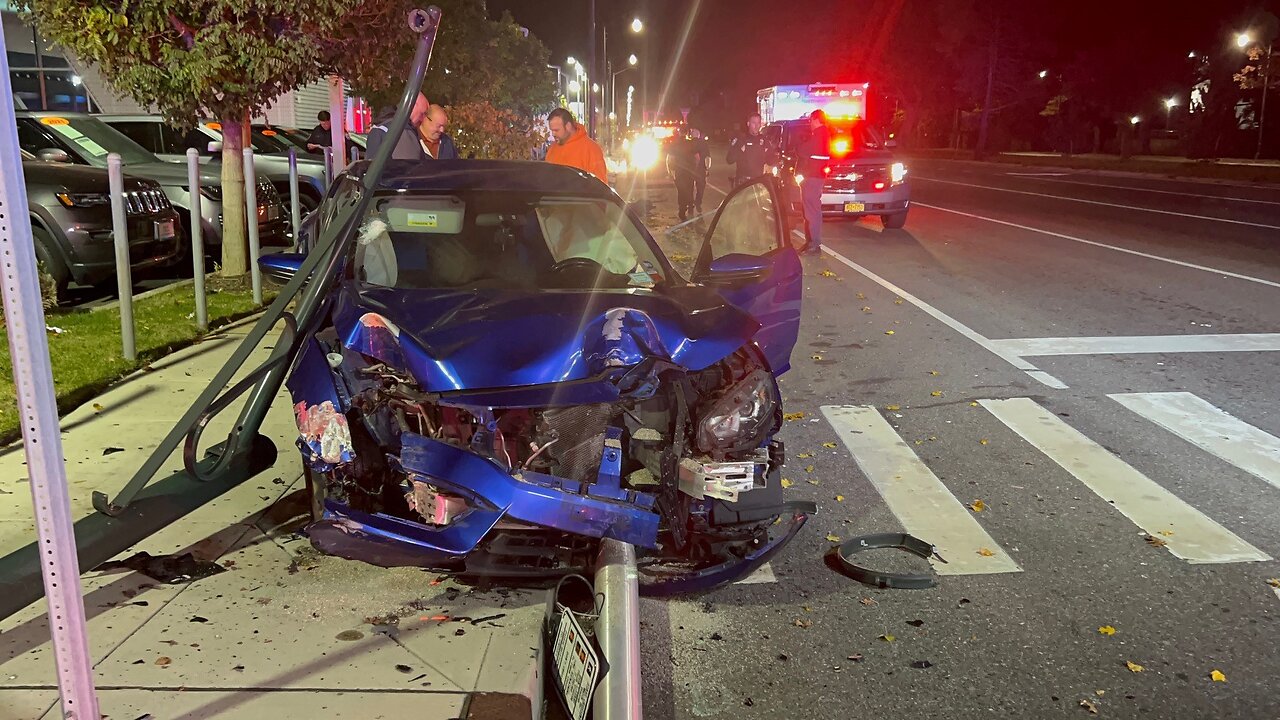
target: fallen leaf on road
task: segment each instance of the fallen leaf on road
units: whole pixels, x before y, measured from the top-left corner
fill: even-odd
[[[914,443],[916,445],[922,445],[924,441],[920,440],[915,440]]]
[[[843,502],[844,500],[844,496],[842,495],[837,494],[835,497],[836,502]]]
[[[933,665],[930,661],[926,660],[919,660],[911,663],[911,667],[915,669],[927,669]]]
[[[106,456],[126,451],[122,448],[116,447],[108,447],[103,450],[102,456]]]
[[[840,537],[833,534],[827,534],[826,539],[830,542],[840,542]]]
[[[847,656],[847,660],[855,662],[861,662],[863,659],[863,655],[859,653],[852,654],[854,655]]]
[[[786,478],[781,478],[781,485],[783,488],[787,488],[791,487],[794,483],[790,479]]]
[[[821,271],[820,275],[824,277],[836,277],[836,273],[828,269],[825,269]]]
[[[877,601],[872,598],[868,597],[863,597],[859,602],[865,606],[873,606],[877,604]]]
[[[1146,536],[1145,539],[1148,544],[1154,547],[1162,547],[1168,544],[1166,540],[1152,536]]]
[[[894,335],[896,331],[892,330],[886,330],[885,333],[887,335]]]
[[[1144,671],[1144,667],[1131,661],[1126,661],[1126,667],[1132,672],[1136,673]]]
[[[170,657],[164,656],[160,656],[155,662],[156,665],[161,666],[165,666],[169,665],[172,661]]]
[[[942,393],[944,392],[936,390],[931,392],[931,396],[936,397],[940,397],[944,394]]]
[[[810,484],[815,486],[820,485],[820,481],[811,479],[806,480],[806,482]]]
[[[1210,674],[1211,680],[1214,682],[1226,682],[1226,676],[1220,670],[1214,669]]]
[[[904,300],[901,298],[896,298],[894,302],[899,305],[903,304]]]
[[[806,619],[798,618],[793,621],[793,625],[797,627],[804,628],[808,628],[812,626],[812,621]]]
[[[1271,578],[1266,581],[1267,584],[1271,586],[1276,588],[1280,588],[1280,578]]]
[[[92,407],[94,411],[99,413],[105,410],[105,408],[102,404],[98,403],[93,403]]]
[[[885,409],[889,411],[896,411],[900,410],[900,406],[896,404],[885,405]]]
[[[794,412],[790,413],[784,413],[784,420],[791,421],[801,419],[806,416],[804,412]]]
[[[987,548],[983,547],[978,550],[977,553],[982,556],[986,557],[990,557],[994,556],[994,552]]]
[[[1095,704],[1087,699],[1082,699],[1080,702],[1080,706],[1086,708],[1090,714],[1098,715],[1098,710]]]
[[[877,638],[886,642],[892,642],[895,640],[895,636],[888,634],[883,634]]]
[[[796,457],[800,459],[812,458],[814,454],[810,453],[799,453]]]
[[[971,402],[970,401],[970,406],[973,407],[978,407],[979,405],[979,403],[975,401]]]
[[[856,298],[860,300],[865,300],[866,298],[865,294],[860,292],[856,293]]]
[[[833,442],[826,442],[822,443],[823,448],[833,449],[837,447],[837,444]]]
[[[692,257],[688,255],[679,253],[673,253],[670,257],[671,260],[677,262],[686,262],[692,260]]]
[[[977,512],[981,512],[986,509],[985,503],[980,499],[976,500],[968,506],[972,511]]]
[[[864,306],[860,309],[865,313],[870,313],[873,309],[869,306]]]
[[[983,438],[979,440],[980,445],[985,445],[989,444],[989,440],[985,438]]]
[[[813,472],[815,468],[813,465],[809,465],[805,467],[805,471],[809,473]]]
[[[1174,535],[1174,531],[1162,530],[1157,532],[1159,534],[1166,537]]]
[[[812,608],[810,606],[804,605],[806,606],[801,606],[801,609],[805,612],[812,612]]]
[[[1105,695],[1106,691],[1104,690],[1098,689],[1100,690],[1095,690],[1095,694],[1099,697],[1101,697]]]
[[[1111,636],[1116,633],[1116,629],[1112,626],[1109,625],[1105,625],[1098,628],[1099,633],[1104,635]]]

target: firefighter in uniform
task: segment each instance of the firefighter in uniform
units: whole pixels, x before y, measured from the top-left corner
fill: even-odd
[[[760,114],[752,114],[747,121],[747,132],[734,137],[730,144],[726,162],[735,166],[734,186],[736,187],[764,174],[764,167],[766,155],[763,136],[761,132],[762,121]]]
[[[818,255],[821,251],[822,208],[821,199],[827,163],[830,159],[830,134],[826,124],[826,114],[820,109],[809,114],[811,133],[809,140],[803,144],[798,163],[803,178],[801,190],[807,242],[800,251],[803,255]]]

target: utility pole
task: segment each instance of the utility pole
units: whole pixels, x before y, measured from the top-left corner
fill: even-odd
[[[1259,121],[1259,128],[1254,159],[1260,159],[1265,131],[1265,123],[1267,100],[1269,88],[1269,77],[1271,65],[1272,50],[1273,44],[1269,41],[1266,48],[1266,63],[1263,68],[1262,93]]]

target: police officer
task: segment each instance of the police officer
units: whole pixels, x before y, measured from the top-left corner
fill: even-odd
[[[667,146],[667,171],[674,181],[677,190],[678,214],[680,221],[686,221],[695,206],[695,194],[696,178],[703,168],[696,144],[687,127],[681,125],[673,139]]]
[[[747,120],[747,132],[734,137],[730,144],[726,162],[735,165],[734,183],[735,187],[764,174],[765,154],[764,138],[761,134],[762,120],[758,113],[750,116]]]
[[[802,145],[798,165],[802,177],[801,190],[807,241],[800,252],[806,255],[819,255],[821,250],[822,207],[821,199],[827,163],[830,159],[830,134],[826,124],[826,117],[822,109],[817,109],[810,114],[810,139]]]

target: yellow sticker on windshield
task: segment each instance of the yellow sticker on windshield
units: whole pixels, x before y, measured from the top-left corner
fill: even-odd
[[[414,213],[412,212],[407,215],[407,224],[412,227],[438,228],[438,217],[436,213]]]
[[[40,123],[51,126],[64,126],[69,124],[69,122],[66,118],[50,116],[51,117],[46,117],[40,118]]]
[[[261,132],[265,136],[271,137],[277,135],[277,131],[266,129]]]
[[[217,122],[208,122],[203,125],[208,128],[212,130],[219,131],[221,130],[221,124]]]

